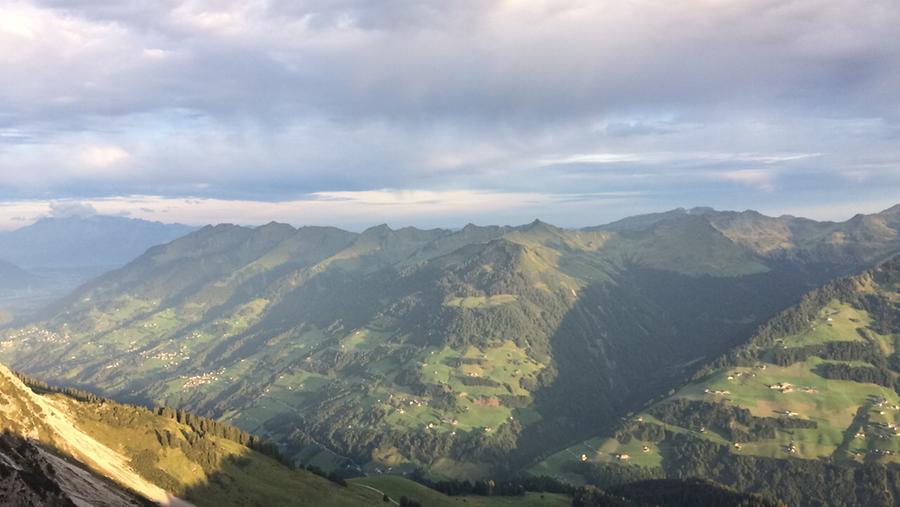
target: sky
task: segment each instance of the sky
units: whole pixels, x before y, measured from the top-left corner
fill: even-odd
[[[900,202],[900,3],[895,0],[502,0],[242,0],[129,0],[0,0],[0,228],[18,228],[42,216],[94,212],[189,224],[282,222],[360,228],[375,224],[455,227],[466,223],[515,224],[538,218],[565,227],[593,225],[640,213],[697,205],[842,220],[860,212],[875,212]]]

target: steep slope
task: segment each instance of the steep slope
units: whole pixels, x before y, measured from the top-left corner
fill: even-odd
[[[26,506],[43,506],[54,505],[65,506],[86,505],[109,506],[129,506],[142,505],[147,502],[139,498],[81,467],[61,458],[31,441],[5,432],[0,438],[0,500],[7,504]]]
[[[636,230],[567,231],[539,221],[520,227],[466,227],[459,231],[373,228],[357,235],[336,229],[270,224],[256,229],[225,225],[207,227],[148,252],[125,267],[86,284],[35,325],[7,331],[0,345],[0,356],[19,369],[62,383],[95,387],[120,399],[174,405],[229,422],[275,441],[294,458],[328,468],[359,465],[365,470],[407,470],[424,465],[436,476],[475,477],[530,461],[533,457],[595,433],[598,424],[611,424],[618,415],[682,382],[700,363],[747,339],[758,324],[794,302],[801,294],[851,265],[844,262],[791,263],[758,254],[730,238],[699,214],[679,215]],[[886,254],[894,244],[868,244],[872,257]]]
[[[35,394],[5,367],[0,366],[0,389],[4,401],[0,415],[0,423],[5,433],[40,442],[71,456],[119,484],[151,500],[164,505],[178,505],[178,499],[141,477],[129,466],[125,457],[112,451],[75,426],[66,409],[50,400]],[[31,445],[29,450],[22,453],[33,469],[37,461],[52,461],[49,455],[36,446]]]
[[[699,371],[694,380],[667,397],[626,419],[612,437],[592,439],[553,456],[534,469],[536,473],[560,474],[574,480],[607,482],[628,481],[636,476],[707,477],[747,491],[769,493],[793,505],[895,505],[900,495],[900,323],[900,255],[863,274],[833,282],[805,296],[800,303],[761,327],[752,340]]]

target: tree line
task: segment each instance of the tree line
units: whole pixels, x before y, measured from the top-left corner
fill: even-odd
[[[282,455],[276,445],[261,438],[241,430],[234,426],[217,420],[196,415],[186,411],[174,409],[170,407],[157,407],[151,411],[159,416],[165,417],[186,425],[201,435],[211,435],[233,441],[274,459],[287,466],[292,467],[293,463],[287,458]],[[37,393],[42,394],[56,393],[64,395],[81,402],[110,404],[115,407],[144,408],[119,403],[84,389],[52,385],[47,382],[14,370],[15,375],[27,386]]]
[[[525,476],[502,480],[485,479],[473,481],[465,480],[445,480],[435,481],[428,479],[422,469],[418,467],[408,478],[434,490],[449,496],[473,495],[482,496],[520,496],[528,492],[537,492],[570,494],[574,493],[575,488],[554,478],[546,476]]]
[[[213,419],[195,415],[187,411],[174,409],[170,407],[157,407],[155,411],[156,415],[175,420],[190,427],[195,431],[203,435],[210,435],[233,441],[272,458],[289,467],[293,466],[292,462],[281,454],[278,448],[275,444],[266,441],[260,437],[241,430],[235,426]]]

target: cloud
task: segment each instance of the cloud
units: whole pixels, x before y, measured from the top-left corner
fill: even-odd
[[[623,193],[595,194],[556,194],[533,192],[495,192],[479,190],[418,190],[380,189],[369,191],[316,192],[298,199],[279,201],[232,200],[209,198],[192,198],[188,199],[141,195],[109,197],[84,201],[30,201],[0,202],[0,228],[16,228],[22,226],[19,218],[24,210],[31,210],[35,216],[47,215],[56,217],[101,214],[158,220],[161,213],[165,213],[167,221],[198,225],[222,222],[256,226],[274,220],[300,225],[335,225],[358,229],[385,222],[398,226],[411,224],[426,227],[462,225],[469,221],[484,223],[518,223],[517,217],[523,213],[531,213],[536,206],[559,209],[566,212],[576,209],[600,209],[614,205],[627,205],[640,195]],[[564,219],[565,213],[542,214],[545,219]],[[585,214],[585,225],[592,225],[595,218]]]
[[[97,214],[97,210],[92,204],[84,202],[64,201],[52,201],[48,203],[49,209],[49,216],[57,218],[80,217],[85,217],[92,216]]]
[[[442,192],[452,189],[476,189],[497,194],[637,192],[654,196],[661,207],[719,199],[732,200],[747,186],[792,199],[802,186],[827,197],[827,185],[846,180],[858,197],[900,188],[895,169],[900,165],[900,4],[892,0],[872,0],[863,10],[852,0],[668,1],[603,2],[559,0],[484,2],[333,0],[196,0],[189,2],[106,2],[95,0],[18,0],[0,5],[0,199],[95,198],[136,194],[215,199],[282,202],[318,193],[376,191],[387,188]],[[778,175],[767,181],[759,172]]]
[[[422,227],[460,227],[469,222],[481,224],[521,224],[537,218],[562,226],[577,227],[604,224],[630,215],[664,210],[650,195],[628,192],[566,194],[533,192],[506,193],[477,190],[448,190],[444,191],[380,189],[375,191],[317,193],[298,199],[279,201],[234,200],[207,198],[173,198],[161,196],[137,195],[109,197],[82,202],[72,201],[0,201],[0,229],[15,229],[28,224],[43,216],[83,216],[95,213],[153,220],[196,225],[227,223],[258,225],[275,220],[296,225],[327,225],[359,230],[384,222],[397,227],[411,225]],[[800,197],[788,206],[779,198],[757,201],[755,208],[770,215],[789,214],[825,220],[844,220],[857,213],[875,213],[897,203],[883,197],[874,197],[863,203],[845,196],[834,199],[827,205]],[[718,201],[694,201],[713,205],[720,209],[743,209],[745,202]]]
[[[128,159],[130,155],[127,151],[120,147],[116,146],[104,146],[89,146],[82,149],[79,155],[79,159],[82,164],[88,168],[93,169],[107,169],[117,165]]]
[[[737,183],[754,187],[761,190],[768,191],[773,191],[775,188],[775,181],[774,176],[770,171],[763,169],[744,169],[740,170],[711,172],[707,174],[710,179]]]
[[[28,44],[4,69],[25,79],[4,93],[26,99],[16,104],[4,101],[16,113],[40,116],[77,112],[138,113],[168,108],[185,108],[212,115],[235,113],[263,117],[317,114],[353,119],[477,118],[488,122],[512,120],[560,121],[650,105],[696,109],[727,105],[776,105],[786,107],[827,105],[836,92],[843,95],[847,104],[872,109],[898,99],[894,26],[900,21],[900,8],[890,0],[876,0],[864,11],[850,0],[835,0],[827,6],[813,0],[746,2],[690,1],[689,5],[651,0],[630,3],[562,2],[460,2],[450,8],[435,2],[225,2],[199,1],[179,4],[140,2],[112,6],[92,1],[15,3],[5,9],[4,18],[16,19],[0,47],[22,46],[22,32],[43,34],[45,42]],[[139,58],[165,54],[167,58]]]
[[[736,164],[750,162],[768,164],[773,164],[803,160],[822,156],[822,153],[746,153],[681,151],[683,152],[618,153],[600,153],[578,154],[553,158],[546,158],[538,161],[541,165],[593,164],[652,163],[658,164],[673,163],[732,163]]]
[[[539,163],[543,165],[572,164],[608,164],[634,162],[639,162],[646,159],[642,155],[627,153],[593,153],[591,154],[578,154],[554,158],[540,159]]]

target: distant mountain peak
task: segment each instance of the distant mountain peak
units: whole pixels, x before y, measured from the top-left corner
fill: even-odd
[[[136,257],[152,246],[171,241],[192,231],[194,227],[178,224],[169,224],[122,216],[93,215],[89,216],[45,217],[32,224],[10,232],[0,233],[0,258],[12,262],[25,268],[79,268],[95,266],[107,268],[123,265]]]
[[[257,227],[258,229],[273,228],[286,228],[295,229],[292,225],[282,222],[274,221],[274,220],[262,225]]]
[[[394,231],[390,226],[384,223],[378,225],[370,227],[362,232],[362,235],[366,236],[381,235],[388,234],[394,232]]]
[[[268,236],[278,236],[287,237],[296,233],[297,229],[290,225],[285,223],[281,223],[273,221],[258,227],[255,230],[257,234],[262,234]]]
[[[520,227],[520,230],[532,232],[537,231],[560,231],[561,229],[556,226],[543,221],[539,219],[534,219],[533,221],[527,224]]]

